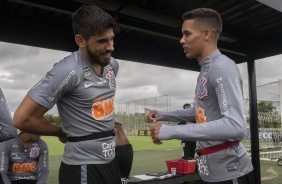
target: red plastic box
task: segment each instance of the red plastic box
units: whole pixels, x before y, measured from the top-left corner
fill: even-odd
[[[174,160],[167,160],[166,163],[167,167],[169,172],[171,172],[171,168],[176,168],[176,173],[179,174],[190,174],[195,172],[196,166],[197,161],[195,160],[188,160],[180,159],[176,159]]]

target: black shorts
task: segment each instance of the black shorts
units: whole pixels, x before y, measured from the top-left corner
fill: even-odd
[[[220,182],[206,182],[202,181],[202,184],[253,184],[255,183],[254,172],[255,171],[251,171],[251,172],[245,175],[233,180],[224,181]]]
[[[112,184],[119,184],[121,183],[121,179],[118,164],[116,160],[113,161],[107,164],[98,164],[76,165],[68,165],[62,162],[61,163],[59,171],[59,184]]]

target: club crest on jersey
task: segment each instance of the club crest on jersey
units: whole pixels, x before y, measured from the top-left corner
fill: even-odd
[[[84,73],[85,78],[86,77],[90,76],[91,72],[90,68],[87,66],[86,65],[83,69]]]
[[[198,95],[197,93],[198,98],[202,99],[203,97],[207,96],[207,90],[205,85],[207,81],[207,80],[203,75],[199,82],[198,87]]]
[[[33,158],[37,158],[39,155],[40,148],[36,147],[32,147],[30,150],[30,157]]]
[[[116,85],[114,72],[111,70],[112,71],[108,71],[107,75],[106,73],[106,78],[109,79],[109,87],[112,89],[116,89]]]

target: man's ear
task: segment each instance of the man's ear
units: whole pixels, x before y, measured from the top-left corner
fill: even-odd
[[[212,34],[211,36],[212,32],[210,29],[206,29],[204,32],[204,40],[212,39],[211,38]]]
[[[78,46],[83,48],[84,46],[85,48],[85,40],[81,35],[77,34],[76,36],[75,34],[75,41]]]

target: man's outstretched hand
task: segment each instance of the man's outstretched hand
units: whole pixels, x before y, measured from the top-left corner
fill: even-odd
[[[159,116],[157,117],[154,116],[158,113],[157,112],[156,110],[152,110],[149,112],[150,113],[144,116],[144,121],[147,123],[155,123],[160,120],[160,117]]]
[[[160,129],[162,125],[163,124],[156,124],[150,128],[151,135],[153,142],[153,143],[158,144],[162,144],[161,140],[159,139],[159,135]]]

